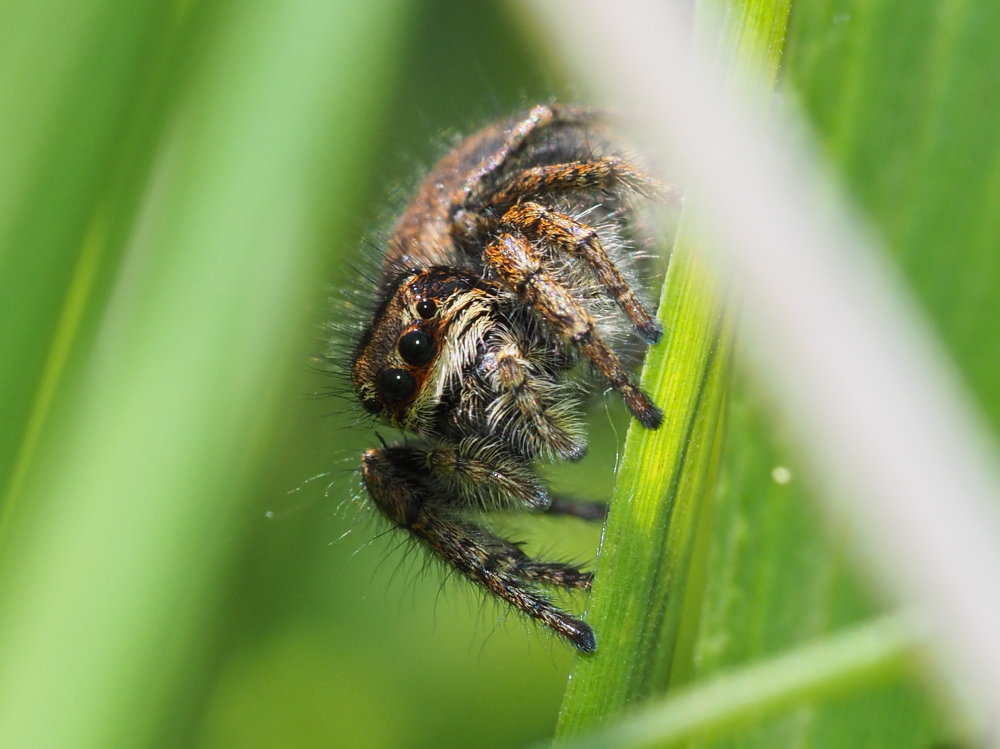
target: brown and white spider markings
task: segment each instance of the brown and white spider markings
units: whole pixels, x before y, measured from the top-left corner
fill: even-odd
[[[518,545],[496,535],[481,520],[484,511],[517,510],[603,519],[606,506],[553,495],[534,467],[539,461],[578,460],[585,452],[583,397],[606,386],[615,391],[642,426],[655,430],[662,422],[661,412],[635,382],[629,369],[643,345],[658,341],[662,331],[643,299],[649,281],[640,276],[647,253],[636,236],[633,205],[637,198],[660,199],[670,191],[626,160],[599,115],[583,108],[540,105],[523,115],[490,125],[464,140],[434,167],[396,223],[383,259],[374,312],[358,343],[351,368],[352,384],[365,410],[417,437],[366,451],[362,460],[363,483],[380,514],[468,579],[555,631],[586,654],[596,650],[595,634],[588,624],[558,608],[543,591],[545,586],[589,590],[592,575],[572,565],[531,559]]]

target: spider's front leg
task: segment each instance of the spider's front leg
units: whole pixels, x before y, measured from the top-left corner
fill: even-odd
[[[373,502],[386,518],[409,533],[440,559],[467,578],[564,637],[582,652],[591,653],[596,649],[595,637],[589,625],[563,611],[534,588],[539,582],[568,588],[589,589],[592,575],[570,565],[535,561],[514,544],[463,517],[462,510],[469,510],[469,498],[441,495],[442,473],[453,473],[464,458],[459,450],[449,457],[431,449],[394,446],[366,451],[362,463],[363,479]],[[467,472],[473,487],[480,479]]]
[[[646,428],[655,429],[662,423],[662,413],[645,393],[638,388],[616,354],[603,342],[589,313],[572,295],[567,288],[546,271],[543,261],[525,237],[518,234],[505,233],[489,244],[484,251],[484,256],[505,282],[538,312],[562,337],[578,346],[612,388],[618,392],[631,412]]]

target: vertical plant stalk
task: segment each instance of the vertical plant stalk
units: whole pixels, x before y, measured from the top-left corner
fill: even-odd
[[[732,336],[723,295],[701,257],[698,225],[683,217],[658,308],[666,332],[663,342],[648,353],[641,384],[664,410],[665,422],[657,432],[631,425],[603,539],[587,615],[598,636],[598,653],[577,658],[563,703],[556,732],[557,742],[577,736],[606,722],[609,717],[683,679],[688,671],[700,607],[699,575],[710,537],[711,499],[722,439]],[[791,0],[736,0],[726,5],[719,52],[733,62],[732,84],[767,93],[773,87]]]

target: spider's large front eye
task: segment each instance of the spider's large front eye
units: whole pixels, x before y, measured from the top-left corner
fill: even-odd
[[[417,304],[416,309],[421,318],[426,319],[432,318],[436,313],[437,307],[434,301],[429,299],[422,299]]]
[[[377,384],[380,392],[387,398],[394,401],[404,401],[412,394],[416,387],[416,383],[413,377],[404,370],[394,368],[385,370],[379,375]]]
[[[414,366],[421,366],[427,364],[433,359],[437,352],[436,344],[432,336],[420,330],[414,330],[402,336],[399,341],[398,347],[400,354],[407,363]]]

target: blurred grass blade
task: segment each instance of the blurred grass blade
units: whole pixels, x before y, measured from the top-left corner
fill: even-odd
[[[578,658],[565,696],[557,732],[559,738],[576,735],[684,677],[694,645],[701,600],[700,579],[711,538],[711,502],[721,445],[731,354],[731,334],[723,313],[723,299],[700,255],[699,230],[687,219],[682,225],[672,256],[659,306],[665,331],[664,342],[649,351],[642,379],[643,386],[665,410],[665,424],[659,431],[648,432],[632,426],[628,434],[587,615],[599,635],[599,653],[593,658]],[[767,92],[773,85],[791,3],[749,2],[730,4],[727,29],[719,40],[721,55],[735,64],[759,69],[757,76],[732,73],[741,86]]]
[[[922,635],[912,618],[904,613],[878,619],[792,650],[762,662],[720,674],[707,681],[676,692],[661,703],[653,703],[618,723],[567,745],[567,749],[634,749],[675,745],[694,738],[720,737],[774,714],[807,704],[821,703],[859,687],[894,679],[911,670]]]
[[[320,248],[311,230],[320,208],[353,206],[355,170],[368,146],[366,117],[383,92],[404,4],[397,0],[351,6],[294,0],[280,4],[249,2],[223,8],[202,27],[189,50],[198,72],[166,121],[154,179],[99,332],[99,346],[75,406],[54,432],[24,493],[27,512],[14,526],[0,564],[0,746],[18,747],[147,745],[186,696],[181,678],[203,657],[211,610],[226,569],[236,502],[266,441],[281,377],[302,364],[294,355],[289,330],[303,327],[301,295]],[[315,169],[325,159],[337,165],[333,180],[318,184]],[[24,335],[31,334],[31,320],[19,320]],[[116,63],[126,68],[135,61],[124,55]]]
[[[0,295],[5,301],[0,320],[0,346],[7,364],[0,371],[0,545],[22,482],[59,389],[81,329],[87,326],[95,289],[105,284],[120,250],[120,221],[129,224],[132,212],[121,204],[135,203],[138,193],[134,178],[146,168],[152,129],[135,127],[163,97],[164,62],[185,19],[172,2],[153,1],[125,7],[113,2],[68,3],[63,0],[45,0],[28,4],[5,4],[0,10],[0,90],[4,91],[5,111],[0,120],[0,266]]]

